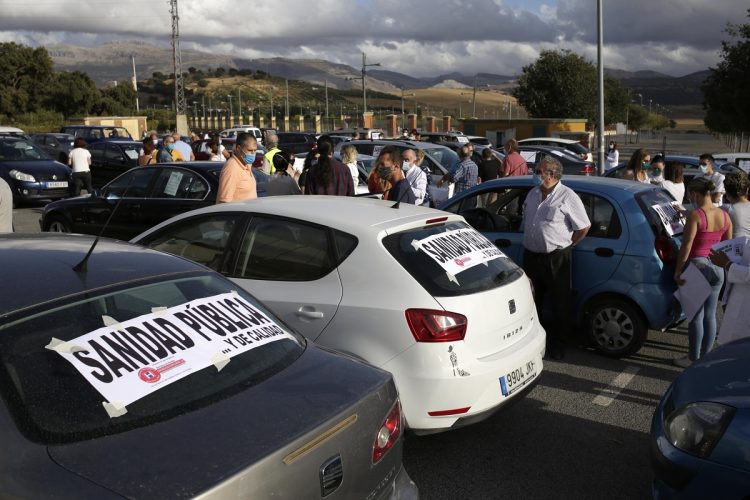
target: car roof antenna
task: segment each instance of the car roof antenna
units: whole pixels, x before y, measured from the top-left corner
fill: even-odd
[[[132,175],[122,194],[101,230],[94,240],[85,257],[77,264],[73,268],[74,271],[78,273],[83,273],[87,272],[87,263],[93,251],[99,240],[107,228],[114,214],[118,209],[121,203],[132,183],[135,175]]]

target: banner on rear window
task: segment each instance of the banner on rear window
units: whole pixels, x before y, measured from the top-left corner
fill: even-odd
[[[66,342],[55,339],[46,347],[56,351],[75,367],[88,382],[110,403],[116,407],[123,407],[210,365],[214,365],[220,370],[232,357],[272,342],[294,338],[266,315],[234,292],[194,300],[177,306],[143,315],[121,323],[111,324]]]
[[[415,249],[424,251],[427,255],[437,263],[452,277],[466,270],[504,255],[496,246],[480,233],[471,228],[463,228],[432,235],[421,240],[413,240],[412,245]]]
[[[652,205],[652,209],[656,212],[662,224],[670,236],[681,233],[684,231],[685,217],[683,214],[684,209],[678,201],[672,201],[674,202]]]

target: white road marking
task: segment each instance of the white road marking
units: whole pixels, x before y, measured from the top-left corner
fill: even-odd
[[[595,397],[592,402],[594,404],[605,407],[610,405],[619,394],[632,380],[640,369],[640,367],[630,366],[624,369],[611,383],[609,386],[602,390],[600,394]]]

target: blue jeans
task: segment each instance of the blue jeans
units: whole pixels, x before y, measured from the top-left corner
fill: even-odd
[[[694,361],[709,352],[714,345],[717,334],[717,321],[716,314],[720,290],[724,281],[724,272],[720,267],[712,264],[707,257],[697,257],[689,260],[699,267],[708,281],[712,288],[711,293],[688,325],[689,349],[689,358]]]

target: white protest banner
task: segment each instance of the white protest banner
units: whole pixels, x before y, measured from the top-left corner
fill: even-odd
[[[71,363],[92,386],[116,408],[121,408],[210,365],[214,365],[220,370],[231,357],[274,341],[294,338],[253,305],[233,292],[194,300],[177,306],[143,315],[124,322],[108,325],[66,342],[53,339],[47,348],[55,351]]]
[[[422,250],[443,268],[450,276],[454,276],[461,272],[504,255],[496,246],[480,233],[471,228],[463,228],[433,235],[423,239],[412,242],[412,246],[418,250]]]
[[[683,208],[679,202],[675,201],[667,203],[652,205],[652,208],[659,217],[663,225],[670,236],[683,232],[684,226],[686,220],[682,213]]]
[[[747,245],[749,239],[746,235],[728,240],[722,241],[713,245],[712,250],[719,252],[724,252],[730,260],[735,263],[740,263],[744,253],[745,246]]]

